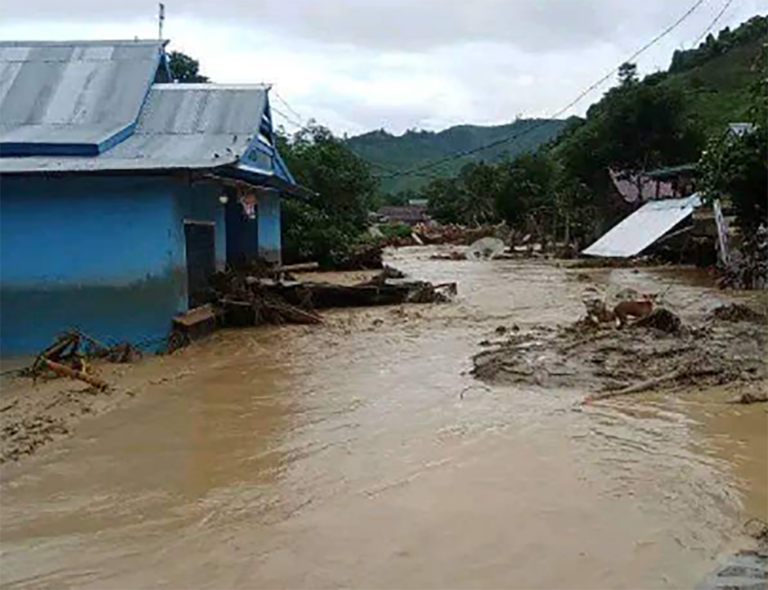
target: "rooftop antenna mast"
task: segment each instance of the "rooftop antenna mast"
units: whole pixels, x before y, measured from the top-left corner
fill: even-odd
[[[158,24],[158,30],[159,40],[163,41],[163,30],[165,18],[165,7],[164,3],[159,3]]]

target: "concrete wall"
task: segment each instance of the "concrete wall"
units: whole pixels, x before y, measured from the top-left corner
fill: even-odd
[[[216,222],[217,261],[222,266],[226,258],[224,208],[219,202],[220,187],[215,184],[190,184],[186,176],[99,176],[91,175],[48,177],[3,177],[0,181],[0,352],[7,355],[34,352],[48,344],[57,333],[69,327],[77,327],[104,341],[128,340],[135,343],[163,337],[168,331],[172,316],[187,309],[186,266],[183,219]]]

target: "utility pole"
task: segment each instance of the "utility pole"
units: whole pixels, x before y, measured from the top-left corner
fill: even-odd
[[[159,3],[158,26],[158,30],[159,40],[163,41],[163,29],[165,18],[165,6],[163,3]]]

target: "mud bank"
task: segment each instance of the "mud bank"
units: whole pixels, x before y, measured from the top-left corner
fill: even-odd
[[[675,315],[662,309],[648,319],[659,318],[664,321],[639,322],[620,330],[612,325],[594,327],[583,321],[561,328],[538,326],[516,333],[499,342],[485,342],[489,349],[475,356],[473,373],[477,378],[487,382],[551,388],[574,388],[591,393],[593,399],[650,391],[708,386],[729,385],[742,401],[759,401],[758,393],[768,388],[768,369],[766,359],[768,340],[765,316],[746,307],[725,306],[716,309],[702,321],[684,323]]]

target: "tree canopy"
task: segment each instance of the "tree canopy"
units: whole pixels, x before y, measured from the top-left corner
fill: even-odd
[[[367,215],[373,204],[374,195],[377,184],[368,164],[356,155],[327,128],[317,125],[311,125],[291,137],[279,135],[278,146],[287,165],[300,185],[310,189],[314,194],[309,200],[302,202],[288,199],[283,201],[283,235],[286,258],[291,260],[312,259],[328,265],[339,261],[360,238],[367,225]]]
[[[183,83],[204,83],[209,81],[208,77],[201,74],[199,61],[179,51],[173,51],[168,54],[169,67],[173,80]]]

